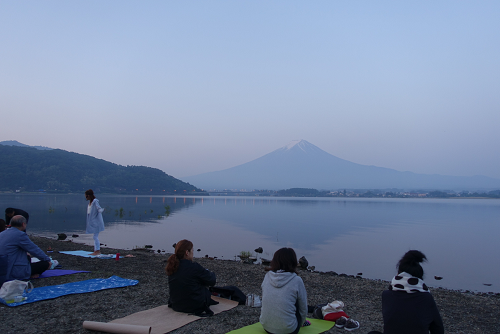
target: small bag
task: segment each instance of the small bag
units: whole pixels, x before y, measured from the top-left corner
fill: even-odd
[[[26,282],[18,280],[11,280],[13,281],[4,282],[0,290],[0,298],[8,302],[15,299],[15,297],[22,296],[26,290],[27,293],[29,293],[33,290],[33,286],[30,281]]]
[[[327,314],[337,312],[342,312],[344,307],[345,307],[344,303],[341,301],[336,300],[322,307],[322,311],[323,319],[326,315]]]

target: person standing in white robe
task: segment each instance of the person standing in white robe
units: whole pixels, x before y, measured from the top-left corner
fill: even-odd
[[[92,189],[88,189],[85,193],[86,200],[90,201],[87,209],[86,232],[88,234],[93,234],[94,244],[94,252],[89,255],[100,255],[100,243],[98,237],[99,233],[104,230],[104,223],[102,213],[104,210],[99,204],[99,200],[96,198]]]

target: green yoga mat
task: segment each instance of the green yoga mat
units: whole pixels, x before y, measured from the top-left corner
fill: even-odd
[[[306,318],[311,322],[311,326],[302,327],[299,332],[299,334],[317,334],[322,333],[329,330],[334,326],[335,322],[315,319]],[[225,334],[267,334],[260,323],[260,322],[235,330],[231,331]]]

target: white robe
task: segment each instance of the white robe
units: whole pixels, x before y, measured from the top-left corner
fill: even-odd
[[[104,209],[100,207],[98,199],[93,199],[90,209],[90,213],[87,213],[86,228],[86,233],[89,234],[100,233],[98,232],[104,231],[104,223],[102,213]]]

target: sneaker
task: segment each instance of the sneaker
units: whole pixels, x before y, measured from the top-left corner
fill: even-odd
[[[337,320],[335,323],[335,327],[340,328],[344,328],[344,327],[346,324],[348,320],[345,316],[343,316],[338,319]]]
[[[50,268],[51,270],[55,268],[55,267],[59,265],[59,262],[56,260],[52,260],[52,264]]]
[[[360,327],[359,322],[352,319],[348,319],[344,327],[345,330],[350,331],[358,329]]]

